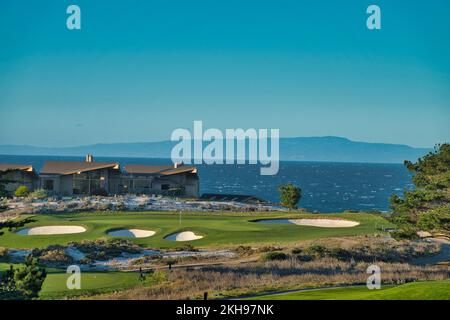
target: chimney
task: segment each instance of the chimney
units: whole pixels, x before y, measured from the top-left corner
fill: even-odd
[[[91,163],[94,161],[93,155],[91,154],[87,154],[86,157],[86,162]]]
[[[175,161],[174,166],[175,169],[183,166],[185,164],[182,162],[178,163],[176,162]]]

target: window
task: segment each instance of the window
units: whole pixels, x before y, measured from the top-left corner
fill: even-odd
[[[133,182],[134,188],[139,189],[146,189],[150,188],[150,180],[138,179],[132,180]]]
[[[52,191],[54,190],[54,181],[52,180],[44,180],[43,187],[45,190]]]
[[[169,190],[170,189],[170,185],[168,184],[162,184],[161,186],[161,190]]]
[[[73,182],[73,193],[76,194],[88,194],[89,192],[89,182],[88,180],[80,179],[74,179]]]

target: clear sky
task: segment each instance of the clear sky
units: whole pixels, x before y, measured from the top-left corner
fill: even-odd
[[[336,135],[362,141],[397,143],[428,147],[450,139],[450,1],[446,0],[299,1],[269,0],[144,0],[138,1],[58,0],[2,1],[0,5],[0,144],[30,144],[42,146],[66,146],[106,142],[134,142],[168,140],[172,131],[180,127],[192,128],[193,120],[203,120],[205,127],[226,128],[279,128],[283,137]],[[366,28],[366,8],[371,4],[380,5],[382,12],[382,30],[371,31]],[[81,7],[82,29],[69,31],[66,27],[66,9],[72,3]]]

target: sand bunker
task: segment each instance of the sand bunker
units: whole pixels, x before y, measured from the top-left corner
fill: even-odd
[[[86,228],[85,228],[81,226],[43,226],[41,227],[36,227],[24,229],[17,232],[17,234],[24,235],[52,235],[69,234],[82,233],[86,231]]]
[[[257,222],[263,223],[284,224],[292,224],[306,226],[310,226],[328,228],[340,228],[353,227],[358,225],[361,223],[357,222],[348,220],[328,219],[322,219],[319,218],[315,219],[283,219],[261,220]]]
[[[137,229],[118,229],[120,230],[115,230],[108,232],[108,235],[116,237],[124,237],[141,238],[150,237],[154,235],[156,231]]]
[[[188,241],[197,240],[203,238],[203,236],[199,236],[194,233],[190,231],[183,231],[185,232],[176,233],[169,235],[166,238],[165,236],[165,240],[178,241]]]

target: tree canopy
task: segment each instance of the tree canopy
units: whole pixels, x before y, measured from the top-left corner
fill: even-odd
[[[409,161],[405,161],[406,168],[411,172],[413,176],[412,180],[415,186],[415,190],[405,190],[402,198],[394,194],[391,198],[391,205],[393,212],[393,220],[405,230],[410,229],[445,232],[450,232],[450,144],[441,144],[436,146],[434,150],[420,159],[415,164]]]
[[[283,185],[279,187],[280,197],[280,201],[281,205],[289,209],[296,209],[297,205],[301,198],[302,194],[302,190],[298,187],[290,183],[289,184]]]

